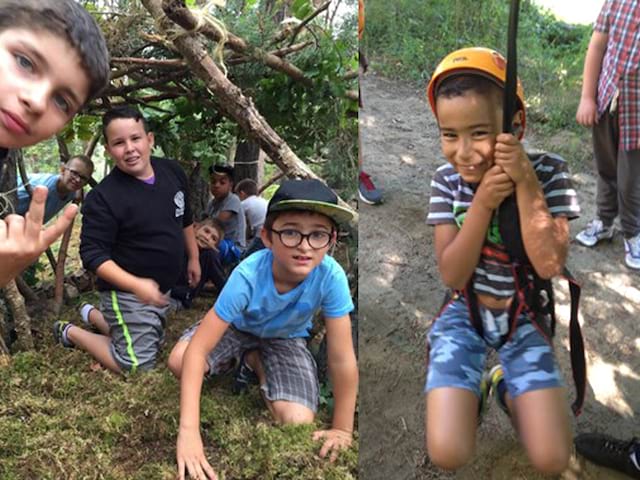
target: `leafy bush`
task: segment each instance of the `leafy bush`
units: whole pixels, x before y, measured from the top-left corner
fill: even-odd
[[[509,2],[490,0],[454,0],[446,2],[439,0],[398,0],[394,2],[379,0],[368,0],[366,4],[366,19],[365,47],[374,66],[388,76],[413,80],[425,85],[439,61],[448,53],[456,49],[471,46],[485,46],[506,53]],[[592,27],[566,24],[534,4],[531,0],[524,0],[521,5],[518,40],[519,75],[523,83],[526,95],[529,119],[547,132],[560,128],[578,129],[574,119],[579,99],[583,62]]]

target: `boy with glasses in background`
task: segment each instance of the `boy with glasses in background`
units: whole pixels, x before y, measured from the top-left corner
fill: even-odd
[[[40,185],[44,186],[48,189],[43,222],[46,223],[69,203],[79,197],[79,193],[91,178],[94,168],[93,162],[84,155],[78,155],[70,158],[68,162],[60,166],[60,173],[56,174],[41,173],[28,176],[28,184],[33,188]],[[17,189],[18,203],[16,211],[19,215],[25,215],[29,207],[31,196],[18,175]]]

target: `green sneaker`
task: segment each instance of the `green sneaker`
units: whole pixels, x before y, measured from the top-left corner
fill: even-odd
[[[481,378],[480,387],[480,395],[478,407],[478,425],[482,424],[482,420],[486,411],[488,407],[488,401],[491,391],[491,384],[489,380],[488,374],[486,371]]]
[[[499,392],[500,391],[499,384],[504,381],[504,373],[501,365],[497,363],[487,374],[487,380],[490,385],[490,390],[492,391],[497,404],[509,417],[510,413],[505,401],[500,395]]]
[[[55,342],[60,344],[66,348],[74,348],[74,344],[70,341],[67,335],[68,333],[68,329],[73,325],[67,321],[56,321],[53,325],[53,333]]]

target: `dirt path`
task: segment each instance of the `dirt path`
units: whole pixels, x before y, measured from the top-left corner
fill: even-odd
[[[424,479],[441,478],[486,479],[540,478],[531,467],[509,424],[493,403],[478,433],[475,461],[455,474],[445,474],[430,465],[423,448],[424,335],[442,300],[443,292],[433,255],[432,232],[425,222],[431,176],[437,166],[443,163],[437,138],[437,128],[429,111],[422,91],[369,74],[361,84],[365,107],[360,116],[366,169],[385,190],[385,204],[375,207],[362,205],[359,229],[360,297],[360,369],[361,373],[360,408],[360,479]],[[588,355],[589,383],[585,410],[573,426],[576,432],[597,430],[624,438],[640,434],[640,337],[638,323],[640,304],[639,276],[625,269],[622,240],[619,234],[611,244],[588,249],[572,244],[568,265],[583,286],[581,317]],[[560,286],[557,290],[559,324],[555,344],[558,357],[566,380],[571,383],[567,333],[568,309],[566,288]],[[572,236],[592,217],[595,194],[595,179],[585,172],[573,176],[583,210],[582,217],[571,224]],[[602,470],[576,457],[562,479],[579,479],[623,478],[608,470]],[[569,393],[573,399],[573,385],[569,383]]]

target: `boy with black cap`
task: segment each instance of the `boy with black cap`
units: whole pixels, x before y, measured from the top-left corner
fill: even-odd
[[[358,378],[358,372],[352,341],[349,313],[353,308],[346,275],[337,262],[326,254],[336,240],[338,224],[350,221],[353,217],[350,211],[338,205],[336,195],[318,180],[291,180],[283,183],[270,201],[261,236],[267,248],[255,253],[240,263],[232,273],[214,306],[199,324],[186,331],[169,356],[169,367],[181,380],[180,426],[177,444],[177,461],[181,479],[187,469],[190,475],[200,478],[216,478],[215,473],[206,459],[199,430],[199,395],[204,375],[222,374],[239,361],[239,371],[255,372],[264,399],[275,420],[280,423],[312,423],[318,405],[318,382],[315,362],[306,345],[315,311],[321,309],[325,318],[328,347],[328,364],[334,390],[335,405],[331,429],[313,433],[315,439],[325,438],[319,455],[335,459],[339,451],[351,445]]]

